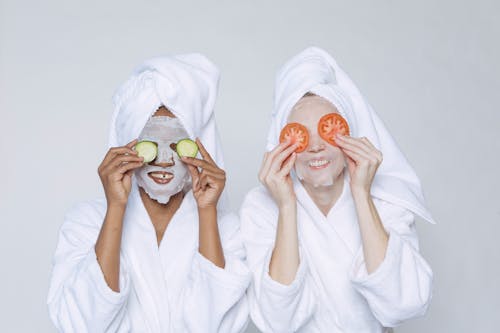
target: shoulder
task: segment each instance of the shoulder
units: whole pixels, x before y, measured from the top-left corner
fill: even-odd
[[[270,194],[264,186],[259,186],[250,190],[245,197],[239,212],[243,229],[248,224],[257,225],[261,227],[267,227],[271,225],[275,225],[277,222],[279,212],[274,200]]]
[[[97,198],[95,199],[87,200],[79,202],[70,207],[66,213],[64,217],[64,222],[62,228],[70,228],[76,226],[84,226],[92,228],[100,228],[103,222],[106,212],[106,202],[105,198]]]
[[[273,199],[266,188],[263,186],[257,186],[249,191],[244,198],[243,203],[241,209],[254,209],[258,208],[263,209],[267,209],[276,208],[276,206]]]

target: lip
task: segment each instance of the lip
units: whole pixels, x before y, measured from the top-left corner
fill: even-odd
[[[331,160],[329,160],[321,158],[316,158],[318,159],[310,160],[308,163],[308,167],[313,170],[320,170],[326,168],[331,165]],[[320,160],[325,160],[328,162],[323,165],[319,166],[311,166],[310,163],[314,161],[322,161]]]
[[[174,177],[175,176],[171,173],[163,171],[153,171],[146,174],[156,183],[162,185],[168,184]],[[157,178],[152,176],[153,172],[155,174],[161,174],[166,176],[169,177],[164,179],[160,178]]]

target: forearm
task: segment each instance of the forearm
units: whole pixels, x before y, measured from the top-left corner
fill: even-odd
[[[225,268],[225,261],[218,228],[217,219],[217,212],[216,207],[211,207],[207,208],[198,208],[199,218],[199,252],[206,258],[220,268]]]
[[[97,240],[95,246],[95,250],[98,262],[105,278],[106,282],[111,289],[116,292],[120,292],[119,284],[120,262],[120,251],[123,223],[123,219],[125,212],[125,206],[121,205],[116,206],[108,206],[104,222],[102,226]]]
[[[275,244],[269,266],[269,273],[272,279],[280,283],[288,285],[293,282],[300,262],[298,244],[297,220],[296,211],[297,211],[296,202],[280,207],[279,213]]]
[[[358,220],[363,246],[363,252],[365,260],[368,275],[377,269],[384,259],[388,243],[388,234],[384,228],[379,215],[370,194],[365,191],[357,191],[353,190],[353,196],[356,208]]]

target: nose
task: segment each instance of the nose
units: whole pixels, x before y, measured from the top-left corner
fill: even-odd
[[[156,158],[151,162],[148,164],[155,166],[166,168],[166,167],[170,167],[175,165],[175,162],[173,156],[173,150],[167,145],[158,144],[158,152]]]
[[[307,151],[312,152],[319,152],[325,149],[325,145],[326,145],[325,141],[317,134],[311,134],[309,138],[309,142],[308,144]]]

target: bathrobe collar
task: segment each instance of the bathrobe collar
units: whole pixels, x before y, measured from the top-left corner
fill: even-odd
[[[193,252],[185,249],[197,247],[197,225],[198,221],[196,203],[191,191],[186,193],[180,206],[171,219],[159,246],[157,244],[157,239],[154,227],[142,201],[135,178],[133,178],[132,187],[125,215],[122,240],[122,250],[127,263],[130,267],[129,271],[132,275],[133,287],[143,310],[144,319],[150,330],[159,332],[168,331],[171,324],[169,316],[176,304],[169,304],[170,296],[166,277],[172,274],[169,269],[174,261],[181,260],[190,261]],[[173,234],[180,238],[173,238]]]

